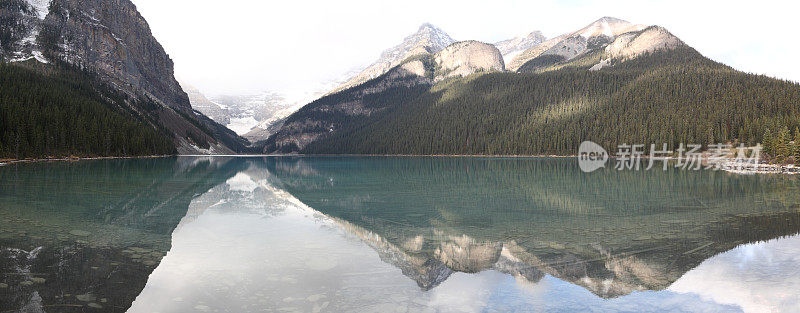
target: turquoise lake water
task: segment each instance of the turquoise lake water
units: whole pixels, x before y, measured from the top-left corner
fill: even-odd
[[[181,157],[157,159],[103,160],[6,165],[0,169],[0,312],[578,312],[800,312],[800,179],[788,176],[745,176],[712,171],[677,170],[580,172],[576,159],[515,158],[285,157]]]

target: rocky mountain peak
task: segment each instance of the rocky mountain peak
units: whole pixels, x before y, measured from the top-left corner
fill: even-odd
[[[60,60],[95,72],[121,90],[133,94],[144,94],[165,105],[191,113],[188,97],[174,78],[173,62],[152,34],[148,24],[130,0],[4,0],[1,5],[0,24],[13,26],[0,28],[0,55],[4,61],[18,62],[33,59],[46,63],[52,60]]]
[[[602,17],[596,21],[577,31],[573,35],[579,35],[585,38],[590,38],[598,36],[614,37],[624,33],[643,29],[644,25],[635,25],[627,21],[621,19],[610,17]]]
[[[168,106],[188,112],[192,111],[188,97],[174,77],[174,64],[159,42],[154,38],[147,22],[139,13],[135,5],[129,0],[53,0],[52,10],[43,21],[42,29],[47,35],[37,39],[46,51],[46,54],[92,70],[122,89],[137,93],[143,93]]]
[[[429,23],[423,23],[415,34],[406,38],[406,40],[409,39],[421,41],[426,41],[432,44],[438,45],[455,42],[446,32],[439,28]]]
[[[619,36],[604,49],[604,58],[597,64],[592,67],[591,70],[598,70],[608,66],[615,62],[619,62],[632,59],[643,54],[661,50],[673,49],[683,44],[681,40],[662,27],[658,26],[652,26],[642,30],[623,34]]]
[[[463,41],[451,45],[435,55],[435,59],[436,63],[439,68],[436,79],[442,79],[450,77],[465,76],[478,72],[485,72],[504,71],[505,67],[502,55],[498,48],[492,45],[476,41]]]
[[[602,17],[593,23],[607,23],[611,24],[626,23],[630,24],[631,23],[625,20],[613,17],[607,16],[603,16],[605,17]]]
[[[508,68],[515,71],[520,69],[529,62],[535,60],[534,68],[546,67],[578,58],[603,49],[616,40],[619,35],[643,31],[648,26],[635,24],[621,19],[610,17],[603,17],[578,30],[556,37],[524,51],[520,53],[509,63]],[[527,70],[533,70],[526,66]]]
[[[420,54],[431,53],[435,53],[455,42],[447,33],[436,27],[430,24],[426,23],[419,27],[418,32],[405,38],[401,44],[383,52],[379,61],[394,63],[398,64],[409,57]]]
[[[506,64],[510,63],[515,57],[524,51],[540,45],[548,39],[539,31],[535,31],[523,36],[521,36],[495,43],[495,46],[499,49],[502,54]]]
[[[143,115],[145,120],[171,135],[179,153],[228,153],[243,149],[246,141],[225,128],[193,110],[187,95],[174,77],[174,65],[172,60],[152,34],[148,24],[130,0],[1,0],[0,8],[0,60],[11,62],[19,62],[34,59],[43,63],[66,63],[87,71],[108,86],[128,95],[125,104],[130,106],[132,115]]]
[[[437,27],[431,24],[426,22],[421,25],[418,30],[417,33],[428,32],[442,31],[437,28]]]
[[[391,69],[401,64],[407,59],[413,56],[437,53],[455,42],[447,33],[429,23],[425,23],[420,26],[417,32],[407,37],[398,45],[384,51],[377,61],[336,89],[334,92],[358,85],[386,73]]]

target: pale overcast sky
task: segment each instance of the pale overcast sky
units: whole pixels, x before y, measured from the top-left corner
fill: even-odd
[[[663,26],[708,57],[742,70],[800,82],[800,40],[797,22],[800,5],[795,1],[759,1],[639,0],[601,1],[575,0],[560,1],[470,0],[446,1],[418,0],[379,1],[374,0],[274,1],[236,0],[133,0],[149,23],[155,36],[175,61],[177,76],[208,94],[251,94],[269,90],[292,94],[318,89],[320,84],[340,77],[350,70],[373,62],[383,50],[395,45],[425,22],[430,22],[447,32],[456,40],[476,40],[494,42],[538,30],[550,38],[580,28],[603,16],[617,17],[634,23]]]

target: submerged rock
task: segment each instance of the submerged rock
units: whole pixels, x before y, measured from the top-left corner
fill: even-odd
[[[91,294],[90,294],[86,293],[88,294],[76,295],[76,297],[79,301],[86,302],[91,302],[96,300],[96,296]]]

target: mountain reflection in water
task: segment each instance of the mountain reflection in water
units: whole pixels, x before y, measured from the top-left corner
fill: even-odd
[[[88,308],[97,311],[124,312],[145,285],[148,276],[171,246],[169,237],[194,197],[225,181],[225,177],[240,171],[245,164],[221,158],[187,159],[160,159],[102,160],[9,165],[0,169],[0,312],[82,312]]]
[[[16,168],[16,177],[37,177],[3,184],[4,205],[11,202],[17,209],[3,208],[0,213],[16,227],[3,237],[3,268],[2,311],[38,307],[44,311],[84,310],[90,302],[106,310],[138,312],[359,311],[381,312],[432,311],[697,311],[800,312],[800,205],[800,185],[796,179],[782,176],[737,176],[711,171],[623,172],[608,170],[584,175],[570,159],[408,158],[179,158],[137,166],[125,162],[131,173],[124,177],[103,176],[110,164],[102,163],[102,171],[87,165],[68,165],[72,182],[55,184],[55,200],[24,199],[27,192],[65,178],[49,176],[53,169],[36,166]],[[48,224],[44,216],[59,213],[73,222],[47,227],[56,241],[35,241],[30,223]],[[92,195],[98,199],[68,206],[65,210],[47,208]],[[114,183],[133,180],[127,193]],[[12,176],[10,168],[0,168],[3,178]],[[40,215],[24,216],[23,212],[40,210]],[[68,233],[77,229],[93,233],[89,235]],[[81,182],[86,176],[103,184]],[[41,273],[46,282],[31,282]],[[26,261],[39,246],[36,258]]]

